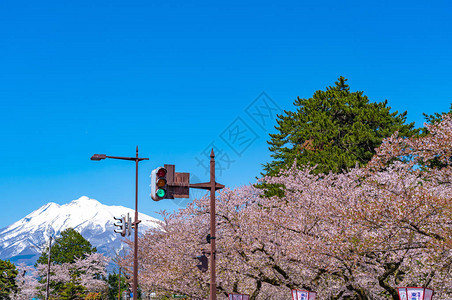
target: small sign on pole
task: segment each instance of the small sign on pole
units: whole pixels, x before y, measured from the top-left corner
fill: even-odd
[[[292,292],[292,296],[293,300],[312,300],[316,298],[316,293],[305,290],[293,289]]]
[[[245,294],[236,294],[232,293],[234,294],[229,294],[229,300],[249,300],[250,296]]]
[[[398,290],[399,298],[401,300],[432,300],[434,291],[432,289],[421,287],[398,287],[397,290]]]

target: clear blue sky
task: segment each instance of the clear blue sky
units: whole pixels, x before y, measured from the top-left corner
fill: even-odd
[[[191,172],[201,181],[209,180],[198,160],[208,162],[202,153],[213,142],[222,152],[223,169],[218,181],[231,187],[254,182],[269,157],[266,141],[272,126],[270,118],[253,120],[248,113],[262,106],[263,97],[276,108],[291,110],[296,96],[308,98],[316,91],[332,84],[341,75],[347,77],[352,91],[361,90],[373,101],[388,100],[393,110],[408,111],[408,119],[422,127],[424,113],[447,111],[452,101],[451,5],[448,1],[275,1],[85,1],[0,1],[0,196],[2,207],[0,228],[8,225],[50,201],[62,204],[85,195],[109,205],[134,206],[134,163],[111,160],[93,162],[88,158],[95,153],[134,157],[137,144],[141,155],[151,160],[140,163],[139,184],[139,207],[141,212],[155,216],[154,211],[177,208],[181,204],[166,199],[156,204],[149,197],[149,175],[152,169],[165,163],[175,163],[177,171]],[[242,137],[228,134],[246,128],[248,136]],[[263,128],[256,123],[265,120]]]

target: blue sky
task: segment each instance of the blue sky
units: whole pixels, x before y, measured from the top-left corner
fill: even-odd
[[[0,228],[8,225],[50,201],[62,204],[85,195],[109,205],[134,206],[134,163],[112,160],[94,162],[89,159],[93,153],[121,156],[134,156],[138,144],[141,156],[151,159],[140,163],[139,184],[139,210],[154,216],[155,211],[183,206],[185,202],[165,200],[156,203],[149,198],[149,175],[152,169],[165,163],[174,163],[177,171],[191,172],[197,181],[207,181],[208,177],[200,162],[209,160],[204,154],[213,142],[221,158],[222,168],[218,181],[231,187],[254,182],[269,157],[266,141],[274,123],[274,113],[281,109],[291,110],[297,96],[308,98],[316,91],[332,84],[341,75],[347,77],[352,91],[364,91],[372,101],[388,100],[393,110],[408,111],[408,120],[422,127],[424,113],[447,111],[452,101],[452,77],[450,1],[286,1],[282,3],[266,1],[23,1],[0,1],[0,196],[2,207]],[[234,136],[235,130],[246,131],[245,137]],[[259,107],[264,117],[253,115]]]

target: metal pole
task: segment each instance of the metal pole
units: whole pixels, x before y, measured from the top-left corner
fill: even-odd
[[[138,273],[138,224],[141,222],[138,219],[138,162],[144,160],[149,160],[149,158],[138,158],[138,145],[136,148],[136,157],[128,157],[110,156],[103,154],[94,154],[90,159],[97,161],[107,158],[135,161],[136,163],[136,175],[135,198],[135,219],[133,223],[135,232],[134,237],[134,248],[133,271],[133,288],[132,290],[134,299],[137,299]]]
[[[118,280],[119,284],[118,285],[118,300],[121,300],[121,267],[119,267]]]
[[[134,245],[133,278],[133,300],[138,299],[137,289],[138,283],[138,222],[139,224],[138,215],[138,161],[139,163],[138,154],[138,145],[136,148],[136,179],[135,212],[135,216],[134,225],[135,223],[134,232]]]
[[[211,245],[210,266],[211,264],[210,273],[210,300],[216,300],[216,267],[215,263],[216,257],[216,221],[215,198],[215,192],[216,188],[215,175],[215,161],[214,156],[215,158],[213,148],[210,155],[211,158],[210,163],[210,182],[211,186],[210,191],[210,225]]]
[[[49,244],[48,261],[47,279],[46,286],[46,298],[44,299],[48,300],[49,298],[49,292],[50,276],[50,272],[51,254],[51,250],[52,236],[50,236],[49,240]]]

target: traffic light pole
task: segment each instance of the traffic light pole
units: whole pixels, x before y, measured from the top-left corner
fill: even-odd
[[[133,272],[133,300],[138,299],[137,287],[138,285],[138,225],[140,222],[140,220],[138,220],[138,164],[139,160],[138,153],[138,147],[137,145],[136,152],[136,160],[135,158],[136,166],[136,173],[135,196],[135,207],[134,230],[134,249]]]
[[[216,205],[215,192],[216,190],[224,188],[224,185],[215,182],[215,154],[212,148],[210,156],[211,157],[210,164],[210,182],[193,184],[189,184],[189,188],[207,189],[210,190],[210,295],[209,300],[216,300]]]
[[[189,192],[189,188],[194,188],[199,189],[210,190],[210,236],[209,240],[210,244],[210,295],[209,300],[216,300],[216,217],[216,206],[215,191],[224,188],[224,185],[215,182],[215,156],[212,148],[210,156],[210,181],[208,182],[191,184],[189,181],[190,173],[181,173],[175,172],[175,165],[165,165],[165,168],[160,167],[152,171],[151,176],[151,196],[154,201],[158,201],[162,199],[188,198]],[[157,181],[164,179],[170,191],[168,194],[163,193],[161,197],[157,195],[157,191],[162,186],[157,185]],[[156,176],[156,175],[160,168],[165,170],[165,175],[160,177]],[[203,266],[205,264],[200,260]],[[199,269],[204,272],[202,268]]]
[[[210,156],[211,157],[210,164],[210,186],[211,184],[210,191],[210,223],[211,247],[210,252],[211,250],[210,261],[211,265],[210,272],[210,300],[216,300],[216,263],[215,265],[216,257],[216,209],[215,193],[216,189],[215,174],[215,156],[212,148]]]

